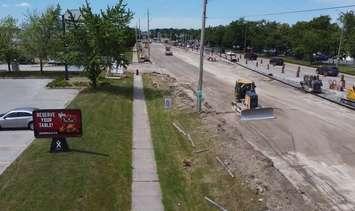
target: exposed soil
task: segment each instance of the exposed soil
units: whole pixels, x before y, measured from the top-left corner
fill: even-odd
[[[268,210],[296,211],[303,210],[322,210],[327,209],[318,203],[316,204],[303,194],[304,192],[294,187],[286,177],[276,168],[271,160],[261,153],[245,139],[235,123],[237,121],[237,115],[231,111],[220,112],[207,102],[205,101],[203,111],[200,116],[205,130],[213,137],[213,147],[215,151],[225,164],[231,169],[233,173],[240,177],[254,190],[256,195],[261,197],[265,202]],[[153,73],[152,76],[154,81],[159,85],[159,81],[169,81],[175,97],[174,101],[179,110],[186,112],[195,112],[195,92],[189,83],[181,83],[167,74]]]

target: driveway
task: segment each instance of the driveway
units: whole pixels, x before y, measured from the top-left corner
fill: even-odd
[[[37,107],[43,109],[57,109],[66,107],[74,98],[78,94],[78,90],[70,89],[59,89],[57,90],[47,89],[46,86],[51,80],[25,79],[0,79],[0,113],[3,113],[11,109],[21,107]],[[2,130],[0,133],[0,174],[2,174],[9,165],[27,148],[34,138],[33,132],[25,130],[14,131]]]

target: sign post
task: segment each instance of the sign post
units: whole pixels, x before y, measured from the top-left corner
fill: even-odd
[[[68,144],[66,140],[67,137],[82,137],[82,128],[81,111],[76,109],[49,109],[47,110],[37,110],[33,112],[34,128],[34,134],[36,138],[52,138],[52,141],[50,149],[50,153],[66,152],[70,150]]]
[[[173,101],[171,97],[165,97],[164,100],[164,108],[167,110],[171,109],[173,104]]]
[[[70,151],[69,147],[67,143],[66,138],[62,138],[58,137],[59,138],[52,138],[51,146],[50,148],[50,152],[53,153],[66,152]]]

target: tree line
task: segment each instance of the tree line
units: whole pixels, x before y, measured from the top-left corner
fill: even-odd
[[[309,21],[300,21],[293,25],[271,21],[262,20],[258,21],[248,21],[242,18],[234,21],[227,25],[214,26],[206,28],[206,45],[223,49],[228,49],[243,50],[247,48],[251,48],[256,52],[260,53],[265,52],[272,52],[275,54],[282,54],[297,57],[298,59],[311,60],[313,55],[318,52],[330,56],[337,56],[341,33],[343,33],[344,36],[341,54],[355,57],[355,15],[353,11],[345,13],[341,14],[339,20],[341,24],[333,23],[330,16],[322,16],[316,17]],[[175,40],[182,40],[199,39],[200,30],[188,29],[172,29],[160,29],[152,30],[152,35],[168,38]],[[342,32],[342,26],[344,23],[344,31]]]
[[[76,11],[63,11],[59,5],[47,8],[44,12],[40,13],[34,11],[28,14],[24,22],[18,25],[17,20],[10,16],[4,18],[0,20],[0,60],[7,63],[9,72],[11,69],[11,63],[17,61],[28,62],[35,58],[39,60],[40,66],[40,71],[43,71],[43,63],[49,59],[72,65],[82,66],[93,86],[96,86],[98,76],[105,69],[110,67],[114,61],[124,65],[129,64],[124,54],[127,51],[135,44],[135,30],[128,26],[133,17],[133,13],[127,8],[127,3],[123,0],[119,0],[114,6],[108,6],[105,10],[101,10],[97,13],[94,12],[88,0]]]

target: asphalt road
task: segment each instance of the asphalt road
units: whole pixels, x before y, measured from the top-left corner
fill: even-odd
[[[238,121],[234,114],[226,117],[231,124],[235,124],[242,134],[243,138],[264,154],[273,160],[275,166],[297,187],[302,190],[308,190],[305,195],[321,202],[324,198],[334,210],[355,210],[355,112],[311,95],[306,94],[275,81],[270,80],[237,65],[230,65],[219,62],[213,63],[205,61],[204,88],[206,95],[205,100],[219,112],[226,112],[231,111],[230,104],[233,99],[233,92],[235,80],[239,78],[247,78],[255,81],[261,104],[275,108],[275,114],[277,119],[264,121],[242,122]],[[198,55],[181,49],[175,49],[172,57],[165,56],[163,46],[158,44],[152,44],[152,60],[159,67],[159,71],[170,74],[182,82],[190,83],[193,87],[197,87],[198,68],[199,60]]]
[[[63,89],[53,90],[45,88],[45,87],[50,80],[24,79],[0,79],[0,113],[4,113],[12,109],[20,107],[35,107],[43,109],[58,109],[63,108],[78,94],[78,90],[68,89]],[[0,174],[2,174],[9,165],[27,148],[34,138],[33,132],[26,130],[0,130]]]

